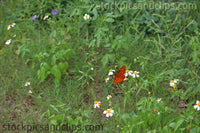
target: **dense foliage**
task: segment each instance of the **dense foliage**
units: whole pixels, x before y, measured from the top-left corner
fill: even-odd
[[[76,127],[69,130],[76,132],[79,131],[81,126],[90,125],[94,125],[90,130],[96,130],[95,125],[104,125],[102,129],[98,132],[162,132],[200,132],[200,115],[198,109],[200,110],[200,76],[200,23],[200,14],[199,1],[193,1],[189,2],[185,0],[158,1],[132,0],[114,2],[111,0],[74,0],[2,0],[1,3],[0,58],[0,88],[2,92],[0,95],[1,102],[0,115],[0,124],[26,124],[33,125],[34,123],[43,125],[48,124],[63,125],[67,123]],[[113,85],[114,76],[124,64],[128,75],[122,84]],[[114,111],[112,118],[105,115],[109,108]],[[8,127],[3,127],[2,130],[8,130]],[[109,95],[113,97],[109,99],[105,99]],[[151,3],[154,7],[150,7]],[[29,130],[36,131],[30,128]]]

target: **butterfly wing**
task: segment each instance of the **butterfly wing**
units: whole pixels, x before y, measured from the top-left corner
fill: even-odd
[[[115,86],[117,83],[120,83],[124,81],[125,75],[124,76],[125,70],[125,66],[122,66],[116,75],[114,81]]]

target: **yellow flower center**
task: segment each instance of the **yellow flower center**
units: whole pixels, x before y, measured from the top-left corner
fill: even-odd
[[[109,98],[111,98],[110,94],[108,97]]]
[[[94,101],[94,104],[97,104],[97,101]]]
[[[12,21],[10,24],[13,25]]]
[[[108,108],[107,113],[110,113],[112,111],[109,109]]]
[[[105,81],[107,81],[107,78],[105,78]]]
[[[112,72],[112,69],[110,69],[109,72]]]
[[[158,99],[157,102],[159,103],[161,100],[162,99]]]
[[[98,106],[101,106],[101,103],[98,103]]]
[[[155,110],[154,108],[154,112],[157,112],[156,108]]]
[[[8,43],[9,41],[10,40],[5,41]]]
[[[28,84],[28,82],[24,83],[27,84]]]
[[[173,80],[170,80],[170,83],[173,83]]]
[[[126,72],[127,73],[130,71],[127,69]]]
[[[88,18],[87,14],[85,17]]]
[[[200,101],[197,105],[200,107]]]
[[[137,75],[137,72],[134,72],[134,75]]]

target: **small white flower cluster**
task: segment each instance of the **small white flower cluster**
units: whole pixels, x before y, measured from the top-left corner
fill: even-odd
[[[43,20],[46,20],[48,17],[48,15],[45,15],[43,18]]]
[[[159,104],[161,102],[162,98],[158,98],[157,101]]]
[[[127,69],[125,73],[125,77],[128,77],[129,75],[133,77],[134,78],[138,77],[136,78],[138,78],[139,76],[139,72],[138,71],[134,71],[130,70]]]
[[[107,97],[107,101],[108,100],[113,97],[110,95],[108,95]]]
[[[6,41],[5,44],[8,45],[11,43],[11,39],[10,39]]]
[[[108,75],[109,76],[113,75],[115,71],[116,70],[110,69]],[[109,78],[105,78],[105,82],[107,83],[110,78],[108,77]]]
[[[25,85],[26,86],[30,85],[30,82],[26,82]]]
[[[180,79],[173,79],[175,80],[170,80],[170,83],[169,83],[172,88],[173,86],[173,89],[176,89],[177,88],[177,84],[179,80]],[[194,109],[197,109],[198,112],[200,109],[200,103],[198,99],[196,102],[196,105],[194,105]],[[159,100],[158,98],[157,102]],[[160,97],[160,99],[161,99],[161,98]]]
[[[11,24],[7,26],[7,30],[11,29],[10,28],[15,26],[16,24],[17,23],[12,23],[11,21]],[[4,43],[6,44],[5,47],[8,47],[6,46],[10,44],[12,40],[10,39],[9,39]],[[16,37],[16,35],[12,36],[15,37]]]
[[[101,104],[101,102],[99,101],[94,101],[94,108],[100,108]]]
[[[170,80],[170,83],[169,83],[172,88],[173,86],[173,89],[176,89],[178,87],[176,85],[179,80],[180,79],[173,79],[175,80]]]
[[[152,110],[156,113],[156,111],[159,116],[160,114],[160,112],[156,109]]]
[[[108,109],[104,111],[103,112],[104,115],[105,113],[106,117],[112,117],[114,113],[114,109],[113,111],[110,107],[110,109]],[[99,101],[94,101],[94,108],[100,108],[101,104],[101,102]],[[108,95],[107,97],[107,101],[108,100],[113,97],[110,95]]]
[[[194,109],[197,109],[198,112],[200,109],[200,103],[198,99],[196,102],[196,105],[194,105]]]
[[[127,69],[124,74],[125,75],[125,79],[123,80],[127,80],[127,78],[129,75],[133,77],[134,78],[138,77],[137,78],[139,77],[139,72],[138,71],[134,71],[130,70]],[[108,75],[109,76],[114,75],[115,71],[116,70],[110,69]],[[105,82],[107,83],[109,79],[109,77],[107,78],[105,78]]]
[[[159,104],[161,102],[162,98],[159,98],[156,100]],[[160,115],[160,112],[156,109],[154,109],[154,112],[157,112],[158,115]]]
[[[91,17],[87,14],[85,14],[84,17],[85,20],[89,19]]]
[[[114,110],[110,109],[108,109],[104,111],[103,114],[106,114],[106,117],[112,117],[114,113]]]
[[[11,29],[10,28],[15,26],[16,24],[17,23],[12,23],[11,21],[11,24],[7,26],[7,30]]]
[[[25,82],[25,86],[29,86],[30,84],[30,82]],[[30,90],[27,92],[31,94],[33,92]]]

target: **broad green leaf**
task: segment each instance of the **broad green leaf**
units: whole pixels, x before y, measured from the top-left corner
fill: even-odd
[[[101,61],[104,67],[108,62],[109,58],[109,55],[107,54],[105,55],[104,55]]]
[[[51,73],[55,76],[54,83],[57,85],[59,85],[61,77],[61,73],[57,66],[58,65],[54,65],[51,69]]]
[[[177,123],[173,122],[169,124],[170,127],[175,128],[176,124]]]
[[[114,19],[110,18],[108,18],[103,21],[110,22],[114,22]]]
[[[176,124],[174,128],[175,132],[176,132],[176,131],[184,121],[184,119],[180,119]]]
[[[55,55],[53,55],[51,59],[53,59],[51,61],[51,65],[52,65],[56,64],[56,60],[57,60]]]
[[[58,110],[54,105],[50,104],[50,108],[51,106],[56,112],[60,112]]]
[[[146,97],[144,97],[140,99],[141,100],[137,102],[137,105],[144,105],[142,104],[146,103],[147,100]]]

